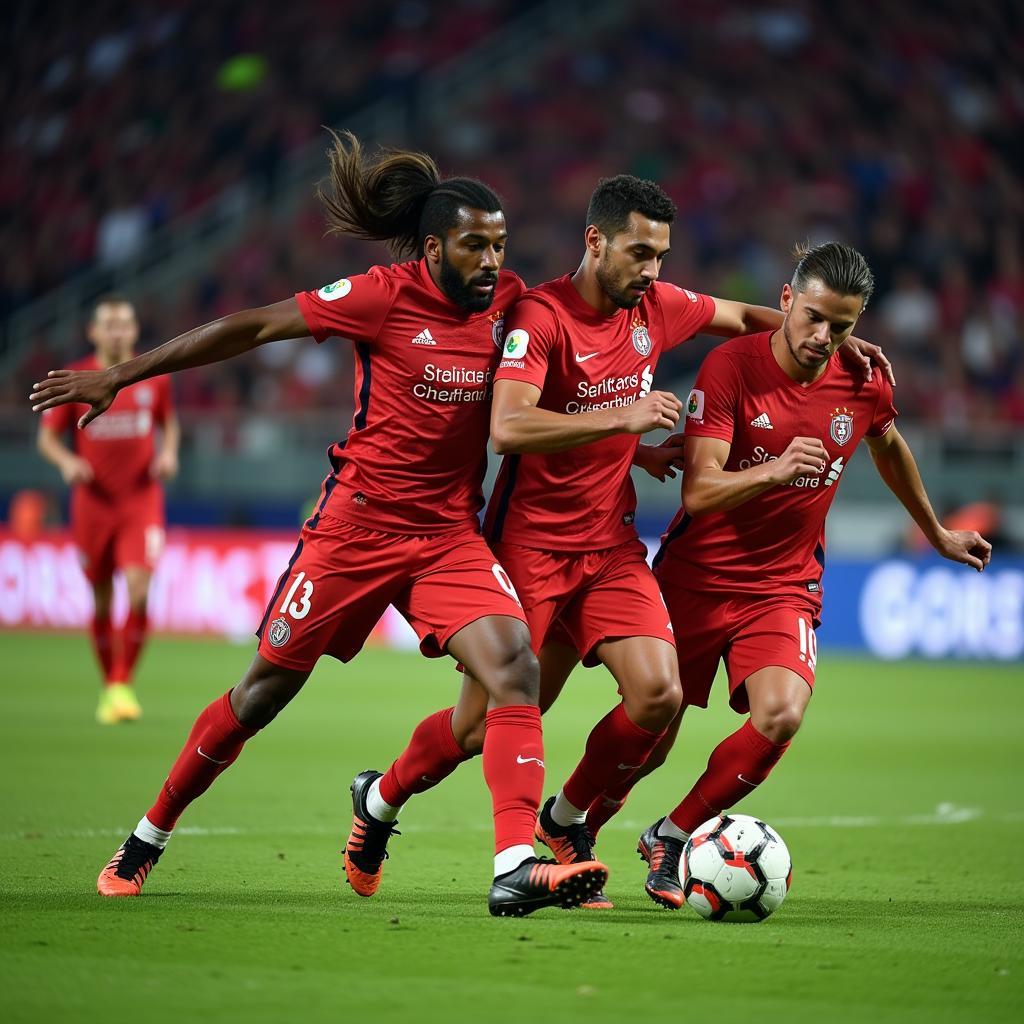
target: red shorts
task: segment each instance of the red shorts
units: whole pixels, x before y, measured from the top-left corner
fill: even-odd
[[[515,585],[529,624],[534,650],[538,652],[547,640],[570,640],[580,653],[584,666],[599,664],[593,650],[604,640],[623,637],[653,636],[674,644],[672,628],[658,585],[646,561],[646,549],[639,540],[631,540],[613,548],[583,553],[550,552],[502,542],[494,544],[494,549]]]
[[[355,656],[389,604],[394,605],[416,631],[422,651],[427,657],[441,657],[452,636],[470,623],[485,616],[502,615],[526,620],[508,577],[481,536],[470,529],[436,535],[400,535],[371,530],[322,513],[315,527],[304,526],[295,552],[272,597],[258,631],[260,655],[281,667],[309,672],[323,653],[347,662]]]
[[[797,673],[813,690],[817,651],[814,629],[818,621],[818,606],[791,596],[755,595],[724,596],[720,593],[688,590],[661,579],[662,589],[675,629],[684,706],[706,707],[720,659],[724,658],[728,674],[730,705],[740,713],[750,712],[745,682],[756,671],[771,666],[780,666]]]
[[[113,501],[99,496],[79,485],[74,489],[71,500],[70,518],[72,535],[81,560],[83,571],[90,582],[95,583],[110,579],[115,570],[135,566],[153,570],[163,549],[165,536],[164,502],[162,489],[156,486],[124,499]]]

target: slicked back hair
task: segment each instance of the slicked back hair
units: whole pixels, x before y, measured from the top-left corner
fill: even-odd
[[[427,235],[442,236],[457,223],[458,211],[464,207],[494,213],[502,210],[501,200],[487,185],[473,178],[459,177],[443,179],[434,160],[426,153],[382,148],[372,157],[367,156],[355,135],[349,131],[331,132],[333,143],[328,152],[330,167],[329,182],[322,183],[316,191],[325,208],[329,232],[386,242],[396,259],[423,255],[423,241]]]
[[[624,174],[616,176],[600,179],[591,197],[587,212],[587,226],[594,224],[604,236],[610,239],[628,227],[630,214],[636,212],[652,220],[672,224],[677,213],[675,205],[666,193],[655,182]]]
[[[860,296],[865,309],[874,289],[874,278],[866,259],[858,250],[839,242],[829,241],[812,247],[806,244],[795,247],[793,255],[798,260],[790,283],[795,292],[805,291],[810,281],[817,280],[836,294],[844,296]]]

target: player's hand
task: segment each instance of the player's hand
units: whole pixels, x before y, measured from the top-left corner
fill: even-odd
[[[968,565],[980,572],[990,563],[992,547],[977,531],[956,531],[944,530],[933,546],[939,554],[948,559]]]
[[[874,366],[878,366],[886,375],[891,385],[895,387],[896,382],[893,370],[890,362],[884,354],[880,346],[851,335],[839,349],[841,357],[847,360],[849,364],[862,370],[867,381],[872,381]]]
[[[34,385],[29,400],[37,404],[32,405],[33,412],[41,412],[61,405],[77,403],[91,405],[90,409],[78,420],[78,427],[83,428],[110,406],[118,390],[109,371],[84,370],[80,371],[56,370],[48,372],[47,379]]]
[[[771,482],[781,485],[789,484],[800,477],[818,475],[824,472],[828,462],[827,453],[820,439],[807,437],[795,437],[780,458],[769,463]]]
[[[675,468],[682,469],[684,464],[683,434],[673,434],[656,446],[640,444],[632,462],[656,479],[663,482],[667,479],[674,479],[676,475]]]
[[[150,469],[152,478],[158,480],[170,480],[177,476],[179,468],[177,455],[172,451],[161,451],[154,459]]]
[[[622,433],[643,434],[656,429],[672,429],[678,421],[682,408],[682,403],[674,394],[661,391],[652,391],[651,393],[637,400],[622,410]]]
[[[90,483],[94,478],[94,472],[92,466],[86,459],[73,454],[60,464],[60,472],[65,484],[69,486],[82,483]]]

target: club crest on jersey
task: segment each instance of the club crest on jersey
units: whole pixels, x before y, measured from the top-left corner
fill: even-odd
[[[291,634],[291,628],[285,618],[279,617],[272,622],[267,631],[267,639],[271,646],[275,648],[281,647],[289,641]]]
[[[837,444],[844,445],[849,441],[853,433],[853,416],[847,408],[843,407],[834,409],[832,416],[830,428],[830,435]]]
[[[352,282],[348,279],[342,278],[319,289],[317,293],[320,298],[327,301],[333,301],[345,297],[352,290]]]
[[[492,339],[496,347],[502,349],[502,341],[504,333],[504,310],[498,310],[491,314],[489,318],[492,326]]]
[[[642,320],[635,319],[632,324],[632,331],[631,335],[633,347],[641,356],[645,357],[649,355],[652,349],[652,341],[645,324]]]

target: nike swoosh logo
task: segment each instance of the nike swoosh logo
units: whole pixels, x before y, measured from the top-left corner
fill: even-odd
[[[746,785],[755,788],[759,785],[759,783],[750,781],[744,778],[742,774],[738,774],[737,779]]]
[[[575,356],[576,363],[581,363],[590,359],[600,353],[595,352],[582,356],[578,352]]]
[[[618,766],[618,770],[622,771],[639,769],[643,765],[633,765],[623,764],[619,763]]]
[[[431,784],[436,784],[440,782],[440,780],[432,778],[426,775],[421,775],[421,780],[426,783]]]
[[[538,758],[530,757],[525,758],[521,755],[517,755],[517,764],[526,764],[532,762],[534,762],[540,766],[545,768],[544,762]]]
[[[227,764],[229,760],[219,760],[211,756],[203,751],[200,744],[196,749],[197,753],[201,756],[215,764],[222,765]]]

